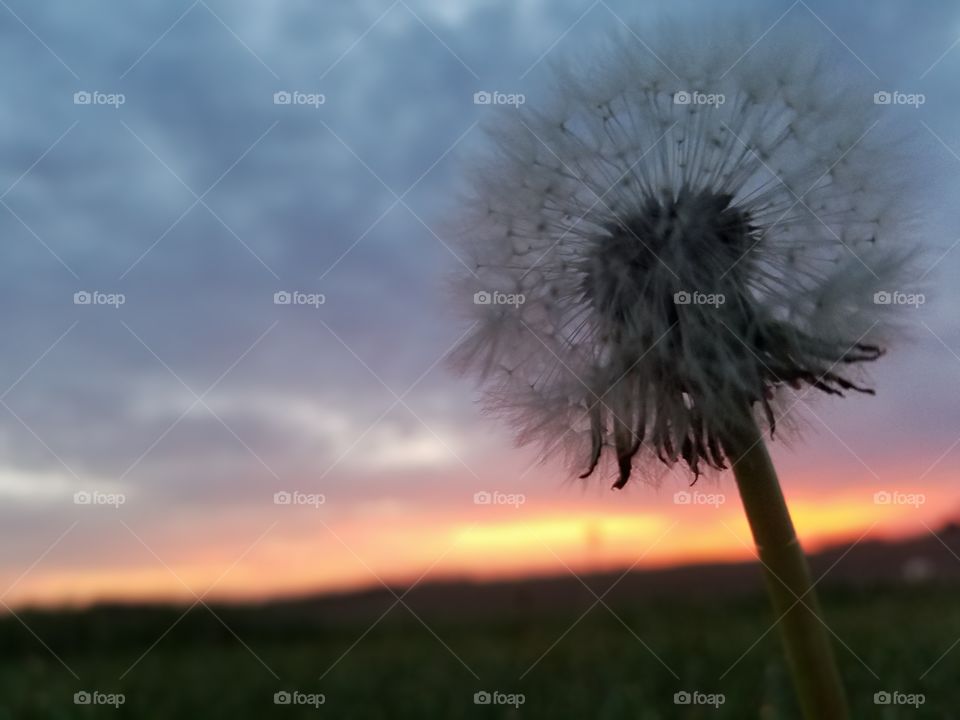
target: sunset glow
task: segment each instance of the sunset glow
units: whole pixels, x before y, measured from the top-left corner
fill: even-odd
[[[5,602],[17,604],[83,604],[105,600],[143,601],[170,600],[191,602],[199,596],[220,600],[262,599],[373,587],[469,578],[482,580],[659,567],[677,564],[746,561],[755,557],[750,534],[736,496],[705,487],[698,491],[715,505],[676,505],[666,492],[611,498],[584,510],[575,501],[543,507],[458,509],[444,515],[419,513],[411,507],[390,510],[390,524],[362,519],[350,524],[332,520],[326,509],[296,515],[297,533],[289,537],[273,519],[257,531],[244,534],[251,523],[238,523],[232,533],[201,554],[184,549],[170,551],[150,539],[137,537],[117,521],[106,542],[122,542],[133,552],[123,566],[103,568],[82,560],[67,567],[59,565],[72,534],[83,535],[82,525],[75,528],[11,588]],[[922,505],[876,504],[872,495],[845,491],[818,497],[800,489],[792,497],[793,515],[803,542],[813,550],[833,543],[908,536],[941,525],[957,502],[956,490],[924,494]]]

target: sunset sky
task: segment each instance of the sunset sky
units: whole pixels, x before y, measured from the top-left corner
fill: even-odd
[[[5,150],[0,168],[0,319],[6,332],[0,359],[0,600],[8,605],[79,603],[108,598],[256,598],[449,577],[500,577],[750,557],[752,544],[730,476],[696,484],[679,472],[613,493],[608,477],[581,486],[556,462],[538,465],[532,449],[516,449],[507,430],[479,412],[473,385],[452,375],[443,359],[465,329],[447,310],[443,276],[458,263],[443,232],[463,161],[484,142],[481,125],[491,108],[473,103],[476,91],[523,93],[534,103],[553,59],[586,50],[628,21],[642,41],[650,17],[617,0],[548,2],[379,0],[346,3],[156,0],[134,3],[7,0],[0,5],[0,107]],[[878,394],[837,400],[804,394],[793,407],[803,435],[773,449],[799,531],[811,547],[834,540],[927,533],[960,514],[960,327],[956,320],[960,250],[950,230],[959,188],[939,179],[960,169],[960,85],[960,7],[947,2],[738,2],[770,32],[757,40],[768,43],[799,25],[810,27],[869,92],[923,93],[922,106],[890,106],[886,119],[909,128],[943,163],[930,171],[926,302],[915,311],[912,334],[870,370]],[[323,304],[274,304],[281,292],[323,295]],[[475,494],[513,496],[513,503],[477,504]],[[276,492],[324,502],[277,504]],[[676,12],[692,12],[697,3],[669,2]],[[297,101],[276,105],[275,94],[286,92]]]

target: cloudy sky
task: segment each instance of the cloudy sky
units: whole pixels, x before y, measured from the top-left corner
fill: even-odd
[[[748,536],[733,493],[713,507],[675,504],[682,477],[613,494],[604,482],[586,487],[566,482],[560,465],[540,465],[478,411],[474,387],[450,374],[442,360],[465,328],[446,310],[443,276],[458,263],[441,229],[464,162],[484,141],[481,125],[491,108],[474,104],[474,92],[495,90],[537,96],[552,59],[586,50],[626,23],[649,40],[650,18],[615,0],[553,2],[373,0],[345,3],[155,0],[128,3],[4,0],[0,2],[0,121],[6,150],[0,168],[0,316],[5,332],[0,361],[0,599],[7,603],[84,601],[102,597],[260,596],[428,577],[535,572],[747,554]],[[960,511],[957,469],[960,458],[960,331],[955,320],[960,253],[953,207],[960,167],[960,10],[949,1],[784,2],[724,4],[770,30],[758,44],[806,26],[868,92],[923,93],[924,104],[887,109],[930,151],[927,303],[916,311],[913,336],[874,368],[878,396],[799,403],[806,439],[774,451],[801,530],[814,543],[832,537],[924,532]],[[877,505],[877,490],[924,493],[923,505]],[[476,505],[478,491],[522,494],[522,504]],[[276,304],[275,293],[297,293],[301,304]],[[697,3],[670,3],[677,13],[698,13]],[[301,492],[289,506],[273,501],[282,492]],[[726,483],[703,492],[731,493]]]

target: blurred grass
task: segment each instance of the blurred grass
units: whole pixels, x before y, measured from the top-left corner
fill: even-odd
[[[707,586],[700,597],[613,607],[596,606],[573,625],[590,604],[577,611],[530,616],[519,610],[508,617],[481,619],[421,616],[430,629],[399,604],[364,636],[373,621],[344,625],[277,608],[213,607],[227,628],[201,605],[182,616],[182,608],[98,608],[81,612],[17,612],[29,630],[13,616],[0,620],[0,720],[99,718],[193,718],[241,720],[266,717],[379,719],[430,718],[630,718],[634,720],[692,720],[702,718],[793,720],[798,718],[774,630],[765,634],[774,621],[763,596],[713,601]],[[823,599],[856,719],[960,718],[960,684],[956,683],[960,645],[920,678],[960,637],[960,604],[956,587],[826,590]],[[74,705],[73,694],[81,690],[125,693],[125,703],[118,708]],[[926,694],[920,709],[874,705],[874,693],[883,690]],[[325,694],[321,708],[273,705],[275,691],[294,690]],[[725,694],[723,706],[677,706],[672,697],[680,690]],[[525,694],[521,709],[472,703],[479,690]],[[76,680],[52,653],[80,677]]]

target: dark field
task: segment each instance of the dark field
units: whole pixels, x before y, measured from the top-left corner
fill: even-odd
[[[325,620],[323,607],[310,602],[257,608],[212,606],[222,623],[200,605],[169,629],[184,611],[173,608],[98,608],[80,613],[18,613],[37,638],[13,617],[0,623],[4,659],[0,683],[0,719],[114,718],[468,718],[714,718],[779,720],[798,718],[774,630],[756,642],[774,622],[762,593],[753,591],[720,597],[707,581],[694,598],[652,598],[629,602],[607,599],[612,611],[599,603],[570,629],[594,601],[592,595],[559,598],[555,610],[542,610],[517,588],[499,591],[511,599],[494,613],[430,607],[415,595],[404,599],[429,628],[399,604],[358,641],[394,599],[383,593],[340,602],[380,610],[369,617]],[[960,594],[952,583],[903,587],[829,587],[822,592],[829,624],[838,638],[838,652],[856,718],[960,718],[959,648],[951,652],[927,672],[960,636]],[[117,708],[75,705],[74,692],[124,693],[125,702]],[[285,690],[324,694],[324,705],[274,705],[274,693]],[[924,693],[921,707],[875,705],[875,692]],[[521,707],[474,704],[474,693],[485,691],[524,695]],[[675,692],[723,693],[723,705],[676,705]],[[76,680],[39,639],[80,677]]]

